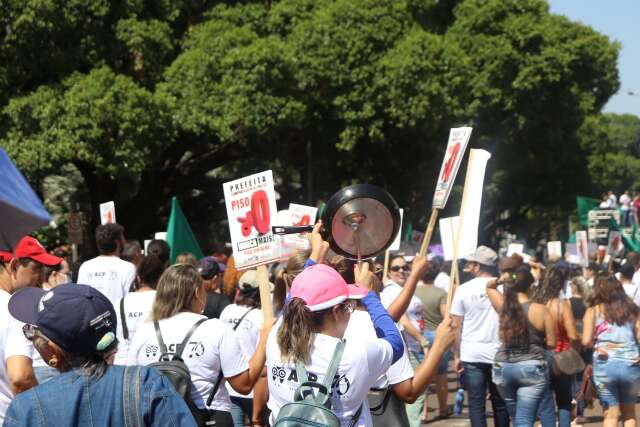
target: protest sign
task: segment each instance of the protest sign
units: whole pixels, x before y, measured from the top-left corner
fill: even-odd
[[[315,225],[318,209],[315,207],[290,203],[288,211],[290,220],[290,224],[286,225],[299,226]],[[285,245],[292,248],[295,251],[302,251],[308,249],[310,245],[306,234],[292,234],[283,236]]]
[[[508,245],[507,254],[508,257],[514,254],[514,253],[522,256],[524,253],[524,244],[518,243],[512,243]]]
[[[547,246],[548,258],[551,259],[558,259],[562,258],[562,245],[561,241],[549,241],[548,243],[547,241]]]
[[[449,196],[470,137],[472,131],[472,127],[462,127],[458,128],[451,128],[449,138],[438,180],[435,190],[433,200],[433,208],[444,209]]]
[[[576,231],[576,239],[577,255],[579,259],[579,264],[583,266],[583,267],[587,267],[589,262],[589,246],[587,238],[587,232],[583,230],[579,231]]]
[[[114,201],[110,201],[100,204],[99,209],[100,207],[101,224],[104,225],[110,223],[116,223],[115,206]]]
[[[610,255],[617,255],[624,247],[622,240],[621,232],[612,230],[609,234],[607,249],[607,253]]]
[[[439,220],[439,228],[441,240],[444,256],[445,261],[451,261],[453,258],[453,249],[455,242],[455,234],[457,230],[459,221],[459,216],[453,217],[443,218]]]
[[[489,152],[479,149],[472,149],[470,153],[464,187],[460,212],[460,216],[457,231],[455,234],[452,263],[452,268],[450,276],[452,280],[453,286],[447,297],[446,313],[449,312],[458,277],[457,266],[457,262],[458,254],[467,255],[460,252],[461,246],[461,236],[465,236],[466,242],[464,250],[466,251],[472,247],[474,251],[477,246],[479,221],[484,179],[487,162],[491,156]]]
[[[167,239],[167,232],[156,232],[154,236],[154,239],[158,240],[162,240],[166,241]]]
[[[223,184],[224,193],[235,265],[240,270],[247,269],[279,260],[279,248],[278,242],[271,230],[272,219],[277,219],[277,212],[272,172],[268,170]]]
[[[434,193],[431,216],[428,223],[426,232],[419,251],[419,255],[425,255],[433,233],[438,215],[439,210],[444,209],[455,179],[472,131],[472,127],[463,127],[459,128],[451,128],[445,154]]]

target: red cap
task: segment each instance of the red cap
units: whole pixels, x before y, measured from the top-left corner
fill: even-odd
[[[13,257],[13,254],[9,252],[4,251],[0,251],[0,259],[1,261],[6,263],[10,262]]]
[[[19,259],[22,258],[30,258],[45,265],[50,266],[59,265],[62,261],[62,259],[46,252],[46,249],[42,246],[38,240],[30,236],[26,236],[20,240],[14,250],[14,257]]]

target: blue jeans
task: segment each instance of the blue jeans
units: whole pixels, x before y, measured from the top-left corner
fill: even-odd
[[[462,362],[464,370],[463,374],[468,396],[469,416],[472,427],[487,427],[485,403],[487,387],[489,389],[492,403],[494,422],[495,427],[509,427],[509,418],[505,403],[492,379],[492,365],[488,363]]]
[[[550,387],[546,387],[545,393],[539,406],[538,413],[542,427],[569,427],[571,422],[571,410],[572,392],[573,376],[563,375],[556,375],[551,368],[549,368],[550,382]],[[547,350],[547,366],[552,367],[552,361],[551,359],[552,351]],[[557,418],[556,415],[556,405],[557,407]]]
[[[628,362],[616,360],[601,360],[594,357],[594,372],[593,377],[598,393],[601,404],[605,409],[611,406],[616,406],[620,404],[634,404],[640,390],[640,365],[632,365]]]
[[[448,370],[448,366],[451,356],[451,350],[447,348],[447,350],[442,357],[439,364],[437,370],[437,375],[442,375],[447,374]],[[423,330],[423,335],[432,345],[435,339],[435,330]]]
[[[534,424],[538,407],[548,385],[548,378],[546,362],[541,360],[529,360],[514,363],[496,362],[493,368],[493,380],[505,401],[507,409],[514,426],[519,427],[530,427]]]
[[[231,404],[231,411],[230,411],[233,421],[235,427],[242,427],[245,425],[244,420],[246,415],[250,422],[252,418],[253,402],[253,398],[242,398],[235,396],[230,396]]]

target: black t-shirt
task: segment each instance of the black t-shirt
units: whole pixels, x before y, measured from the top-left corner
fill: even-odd
[[[222,312],[226,306],[232,303],[232,301],[230,297],[224,294],[216,293],[208,293],[204,311],[203,314],[210,319],[215,318],[219,318]]]

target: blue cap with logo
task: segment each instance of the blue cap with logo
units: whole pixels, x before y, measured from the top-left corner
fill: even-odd
[[[107,349],[114,342],[117,323],[116,315],[112,303],[99,291],[87,285],[66,284],[58,286],[48,291],[37,288],[24,288],[14,293],[9,302],[9,311],[13,317],[25,323],[34,325],[48,338],[64,350],[76,355],[90,355]]]

